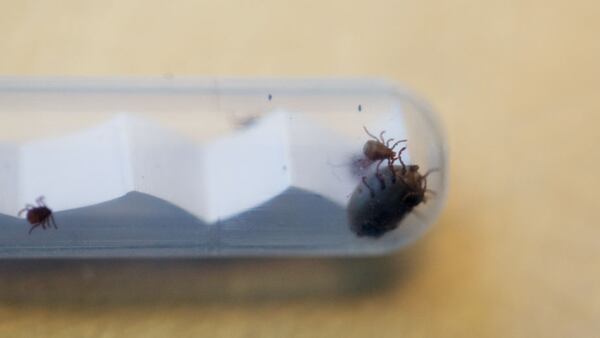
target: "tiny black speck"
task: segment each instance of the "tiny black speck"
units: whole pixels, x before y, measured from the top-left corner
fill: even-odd
[[[358,107],[358,111],[361,112],[362,110],[362,105],[359,104]]]
[[[272,99],[272,94],[269,94],[268,96],[268,100],[271,101]]]

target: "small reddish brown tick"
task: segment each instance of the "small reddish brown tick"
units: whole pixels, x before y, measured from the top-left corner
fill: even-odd
[[[375,161],[383,162],[384,160],[388,160],[388,163],[391,164],[396,156],[396,152],[394,152],[394,148],[400,143],[407,141],[405,139],[397,141],[390,148],[390,143],[394,141],[393,137],[386,141],[383,136],[385,131],[381,132],[378,138],[369,132],[366,127],[363,126],[364,131],[371,137],[375,140],[369,140],[364,144],[363,149],[363,153],[367,159],[374,162]]]
[[[20,217],[22,213],[26,212],[26,217],[29,223],[32,225],[29,231],[29,235],[36,228],[41,225],[44,230],[46,227],[54,226],[55,229],[58,229],[53,217],[52,210],[45,205],[43,197],[39,197],[36,201],[37,206],[27,204],[18,214]]]

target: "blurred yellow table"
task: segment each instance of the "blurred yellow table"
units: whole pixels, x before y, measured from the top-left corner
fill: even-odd
[[[600,230],[598,192],[600,93],[600,3],[592,1],[454,1],[450,2],[338,1],[306,1],[290,3],[278,1],[121,1],[73,2],[0,1],[0,73],[15,75],[103,75],[382,76],[402,81],[432,100],[446,122],[451,144],[451,192],[448,205],[438,224],[419,243],[390,257],[366,259],[310,259],[174,261],[0,261],[0,337],[523,337],[590,337],[600,333]]]

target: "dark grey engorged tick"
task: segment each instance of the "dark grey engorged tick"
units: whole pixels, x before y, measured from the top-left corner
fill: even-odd
[[[45,205],[43,197],[39,197],[36,201],[36,205],[27,204],[24,209],[19,211],[18,216],[21,216],[22,213],[26,212],[26,217],[28,222],[32,225],[29,231],[29,235],[36,227],[41,226],[44,230],[47,227],[55,226],[53,227],[57,230],[57,226],[54,220],[52,210]]]
[[[358,111],[361,112],[362,112],[362,105],[359,104],[358,107]]]
[[[272,99],[272,94],[268,94],[268,100],[271,101]]]
[[[426,194],[427,190],[427,177],[432,171],[421,175],[418,165],[406,165],[401,161],[400,156],[396,159],[400,160],[401,165],[394,165],[392,161],[387,167],[382,170],[377,169],[375,173],[367,177],[363,177],[362,181],[352,194],[347,209],[351,230],[358,236],[365,236],[377,238],[398,227],[404,218],[418,205],[427,201]]]

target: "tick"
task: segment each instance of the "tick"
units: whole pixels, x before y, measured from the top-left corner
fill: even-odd
[[[36,205],[27,204],[24,209],[20,210],[18,214],[20,217],[22,213],[26,212],[27,221],[32,225],[29,231],[29,235],[36,227],[41,226],[45,231],[46,227],[50,228],[52,224],[56,230],[57,226],[54,220],[52,210],[47,207],[44,202],[44,197],[39,197],[36,201]]]
[[[378,138],[369,132],[366,127],[363,126],[364,131],[374,140],[369,140],[364,144],[363,149],[363,153],[367,159],[373,162],[376,161],[382,162],[387,159],[391,164],[396,156],[395,147],[399,144],[406,141],[405,139],[397,141],[390,148],[390,143],[395,140],[392,138],[385,140],[383,136],[385,134],[385,130],[381,132]]]
[[[380,171],[379,167],[374,175],[363,177],[362,183],[356,188],[351,197],[347,208],[351,230],[358,236],[364,236],[377,238],[398,227],[407,215],[412,212],[414,208],[421,204],[427,202],[426,192],[434,193],[427,188],[427,176],[436,170],[431,170],[426,173],[422,174],[418,165],[407,165],[401,160],[402,148],[397,158],[391,160],[390,165]],[[401,165],[394,165],[395,160],[399,160]]]

